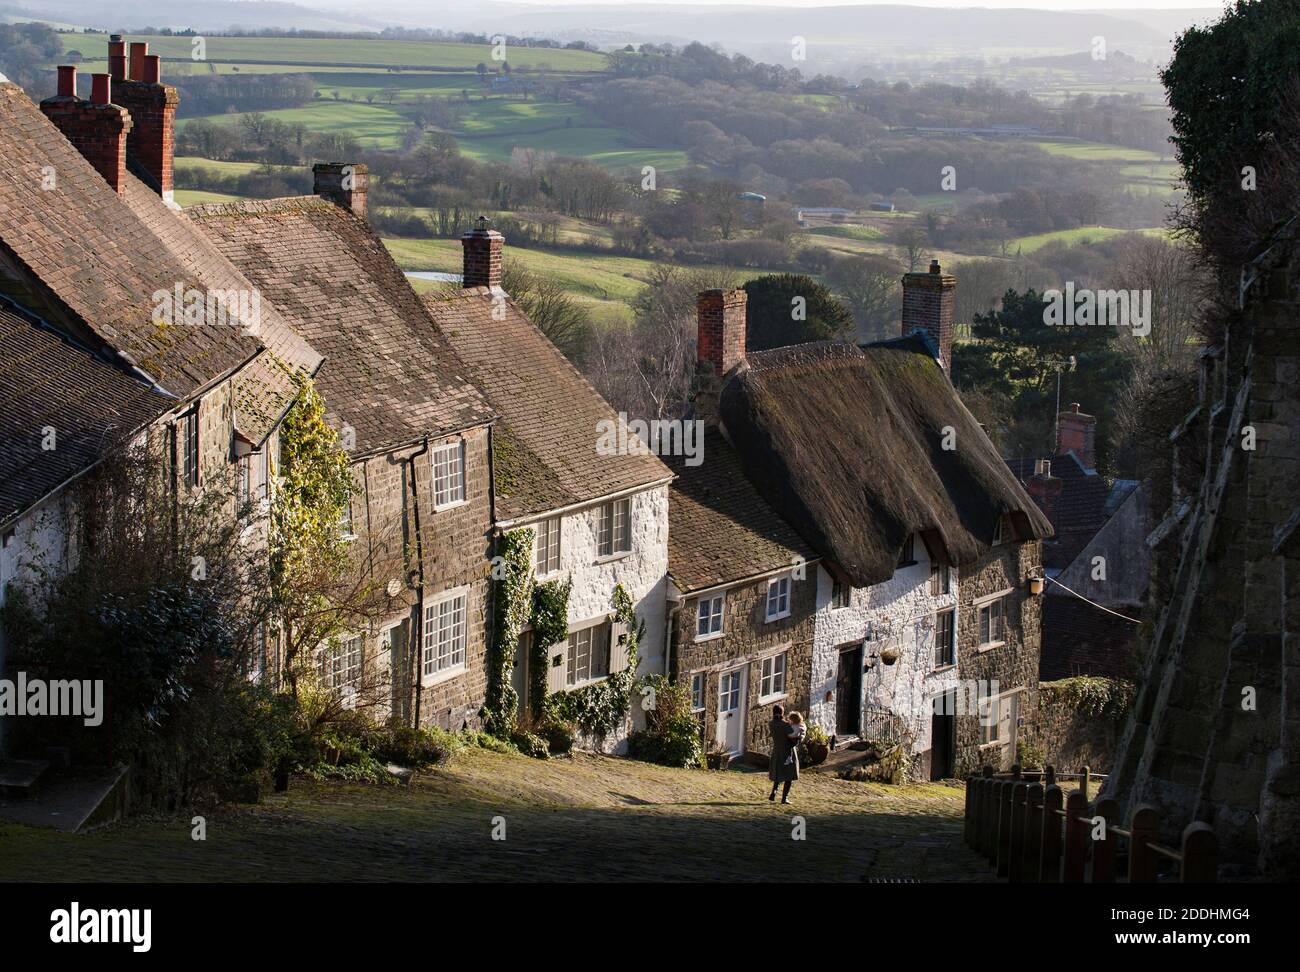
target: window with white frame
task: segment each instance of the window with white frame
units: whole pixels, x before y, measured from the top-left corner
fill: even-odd
[[[239,457],[237,461],[237,484],[236,495],[237,503],[242,507],[249,503],[251,499],[251,457],[248,453]]]
[[[258,499],[263,500],[269,500],[272,475],[272,468],[270,456],[270,444],[267,443],[259,455],[260,481]]]
[[[266,671],[266,645],[265,628],[259,623],[253,631],[253,642],[251,648],[251,654],[247,666],[248,674],[253,681],[260,681]]]
[[[434,448],[432,458],[434,477],[434,500],[435,508],[442,508],[462,502],[466,499],[464,459],[464,441],[459,441]]]
[[[723,634],[723,618],[725,597],[722,593],[709,597],[702,597],[699,601],[697,613],[697,628],[696,641]]]
[[[955,664],[955,611],[950,609],[936,613],[934,621],[935,635],[933,664],[936,669]]]
[[[597,555],[603,557],[629,552],[631,548],[631,501],[629,497],[607,503],[599,508],[597,520]]]
[[[361,636],[332,641],[321,654],[321,674],[323,683],[326,688],[337,690],[356,686],[360,681],[362,669],[363,640]]]
[[[567,646],[567,660],[566,685],[577,685],[587,681],[605,677],[608,673],[610,627],[609,623],[602,623],[572,632],[568,637]]]
[[[1002,643],[1005,639],[1005,595],[984,603],[979,608],[979,643],[981,647],[991,646]]]
[[[439,600],[426,606],[422,666],[423,677],[428,678],[464,665],[466,656],[468,594],[460,593]]]
[[[562,526],[562,517],[556,517],[540,521],[535,526],[535,573],[539,576],[545,576],[557,572],[560,567],[560,561]]]
[[[772,621],[790,616],[790,601],[791,579],[789,575],[769,580],[766,603],[765,621]]]
[[[694,713],[703,712],[705,705],[704,697],[706,682],[706,673],[702,672],[696,672],[691,675],[691,682],[690,686],[691,698],[691,711]]]
[[[787,652],[782,653],[763,659],[761,665],[760,701],[785,694],[786,678]]]

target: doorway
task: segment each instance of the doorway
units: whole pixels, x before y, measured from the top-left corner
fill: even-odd
[[[718,708],[718,717],[716,729],[716,742],[733,756],[741,755],[744,750],[745,728],[744,707],[746,690],[745,665],[722,673],[719,679]]]
[[[954,772],[953,760],[955,749],[955,726],[956,696],[955,692],[949,692],[934,700],[931,729],[930,771],[929,777],[931,781],[936,781],[953,778]]]
[[[839,655],[839,665],[836,683],[836,736],[858,736],[861,730],[863,646],[859,644],[842,650]]]

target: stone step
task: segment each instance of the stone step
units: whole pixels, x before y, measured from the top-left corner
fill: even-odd
[[[50,765],[48,761],[38,760],[0,759],[0,797],[21,799],[31,797],[38,792],[41,778]]]

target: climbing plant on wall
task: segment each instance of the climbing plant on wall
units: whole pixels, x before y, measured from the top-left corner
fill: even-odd
[[[612,597],[615,621],[627,632],[627,666],[624,670],[611,674],[603,680],[576,690],[556,693],[546,699],[546,711],[567,721],[574,722],[586,732],[599,738],[607,735],[618,727],[629,711],[636,676],[638,644],[645,626],[637,620],[631,598],[621,583],[615,587]]]
[[[503,739],[509,739],[516,729],[519,698],[511,680],[516,647],[523,628],[532,613],[534,584],[532,564],[532,552],[535,533],[531,528],[506,533],[499,541],[497,555],[493,562],[494,608],[493,640],[490,646],[487,664],[488,680],[484,705],[480,713],[486,731]]]
[[[532,608],[533,642],[529,667],[530,675],[529,693],[531,713],[538,720],[544,715],[548,682],[549,652],[550,647],[565,640],[568,633],[568,603],[572,582],[566,578],[538,584],[533,591]]]

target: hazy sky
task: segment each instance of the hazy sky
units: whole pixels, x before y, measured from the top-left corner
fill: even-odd
[[[699,0],[695,3],[690,0],[505,0],[511,2],[541,5],[572,6],[588,3],[608,6],[676,3],[692,6],[711,6],[734,4],[794,7],[811,7],[865,5],[884,3],[899,3],[914,6],[969,8],[1019,8],[1065,10],[1113,10],[1170,9],[1223,9],[1229,0],[1099,0],[982,0],[963,2],[956,0]]]

